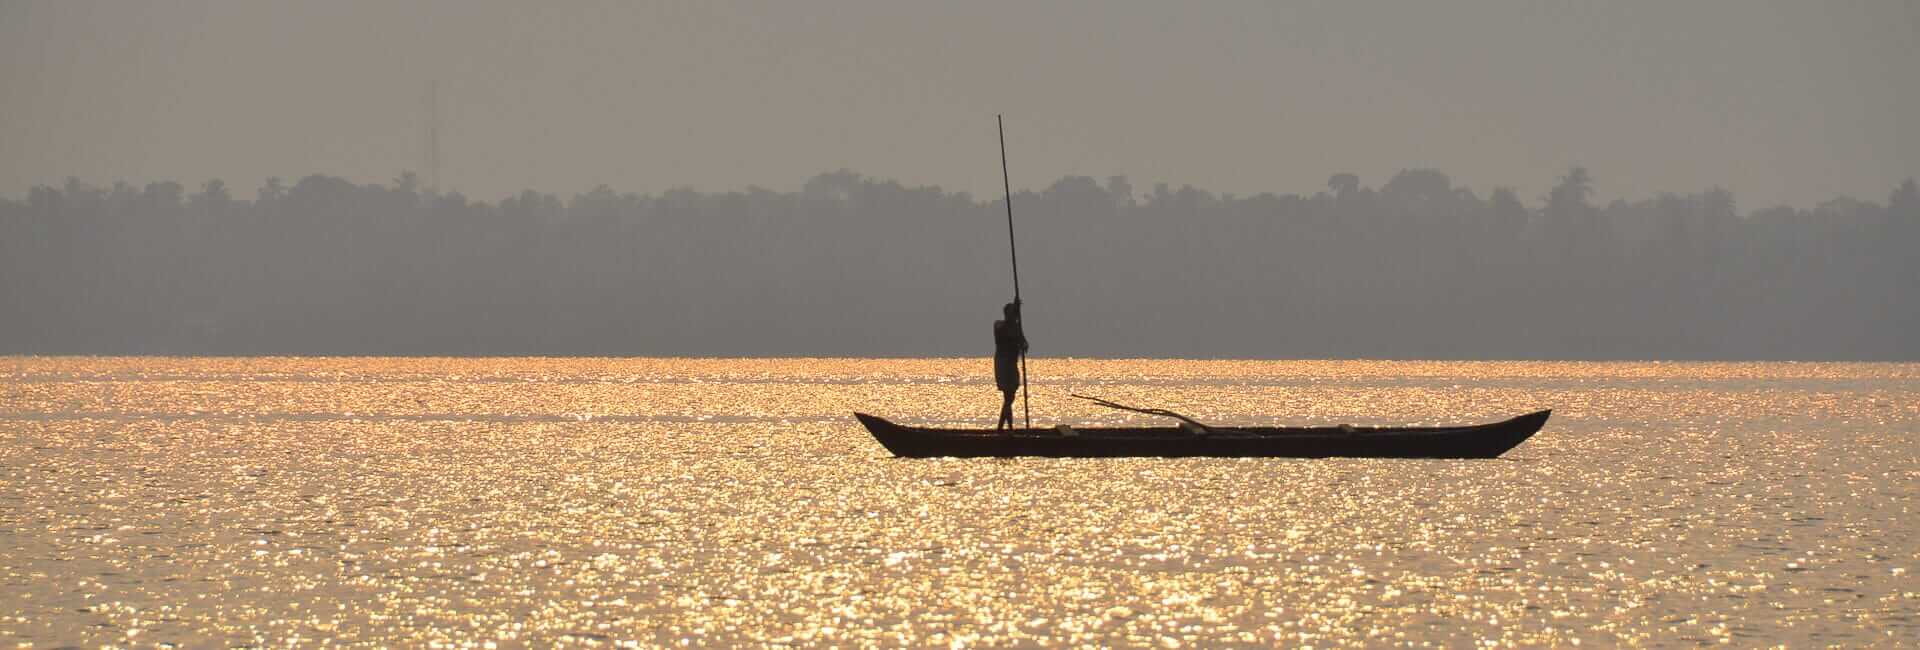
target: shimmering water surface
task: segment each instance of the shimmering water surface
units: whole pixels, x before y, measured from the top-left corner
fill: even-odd
[[[1173,409],[1216,424],[1485,422],[1541,408],[1556,410],[1545,430],[1502,460],[900,460],[889,457],[847,414],[856,409],[911,422],[991,425],[996,405],[987,360],[126,359],[26,358],[0,364],[0,643],[34,647],[175,644],[188,647],[346,643],[470,646],[1228,644],[1497,643],[1899,645],[1920,644],[1920,497],[1920,364],[1786,364],[1081,361],[1033,360],[1035,423],[1149,421],[1066,398],[1069,391]]]

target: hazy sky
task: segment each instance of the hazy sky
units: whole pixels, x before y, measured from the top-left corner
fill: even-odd
[[[1747,209],[1782,202],[1806,206],[1840,193],[1877,201],[1920,166],[1920,3],[1899,1],[1229,3],[619,2],[113,2],[0,0],[0,195],[21,197],[31,185],[76,176],[97,182],[225,179],[248,198],[265,177],[325,172],[376,183],[424,166],[426,85],[439,80],[445,186],[489,200],[526,187],[569,195],[603,182],[621,190],[795,188],[814,173],[843,167],[907,183],[998,194],[1000,181],[992,115],[1007,114],[1015,186],[1039,187],[1064,175],[1127,175],[1141,188],[1162,181],[1233,193],[1317,191],[1332,172],[1355,171],[1371,186],[1403,167],[1437,167],[1479,191],[1512,184],[1532,203],[1570,163],[1591,168],[1600,199],[1727,186]]]

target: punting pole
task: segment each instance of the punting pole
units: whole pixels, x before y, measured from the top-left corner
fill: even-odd
[[[1021,303],[1017,259],[1017,248],[1014,235],[1013,216],[1011,205],[1010,176],[1008,172],[1004,132],[1004,117],[996,114],[1003,167],[1003,183],[1006,193],[1006,206],[1009,235],[1010,255],[1012,263],[1016,305]],[[1027,386],[1027,374],[1026,353],[1021,351],[1021,374],[1023,415],[1026,427],[1031,428],[1030,407],[1030,391]]]

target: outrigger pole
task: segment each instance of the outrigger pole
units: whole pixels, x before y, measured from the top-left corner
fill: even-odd
[[[1004,117],[996,114],[1003,167],[1003,182],[1006,193],[1006,206],[1008,222],[1010,253],[1012,264],[1016,304],[1021,304],[1017,259],[1017,248],[1015,244],[1013,216],[1011,205],[1010,177],[1008,172],[1004,132]],[[1030,408],[1030,391],[1027,386],[1026,352],[1023,350],[1020,357],[1023,415],[1026,427],[1031,428]],[[1024,327],[1022,323],[1022,333],[1024,337]]]

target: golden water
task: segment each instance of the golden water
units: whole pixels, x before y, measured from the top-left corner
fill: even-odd
[[[32,647],[175,644],[185,647],[351,643],[465,646],[1251,644],[1504,643],[1913,645],[1920,642],[1920,398],[1920,364],[1794,364],[1084,361],[1033,360],[1035,424],[1147,421],[1066,398],[1069,391],[1173,409],[1213,423],[1465,423],[1554,408],[1547,429],[1500,460],[903,460],[890,458],[847,414],[857,409],[909,422],[990,426],[997,406],[987,360],[3,359],[0,393],[0,643]]]

